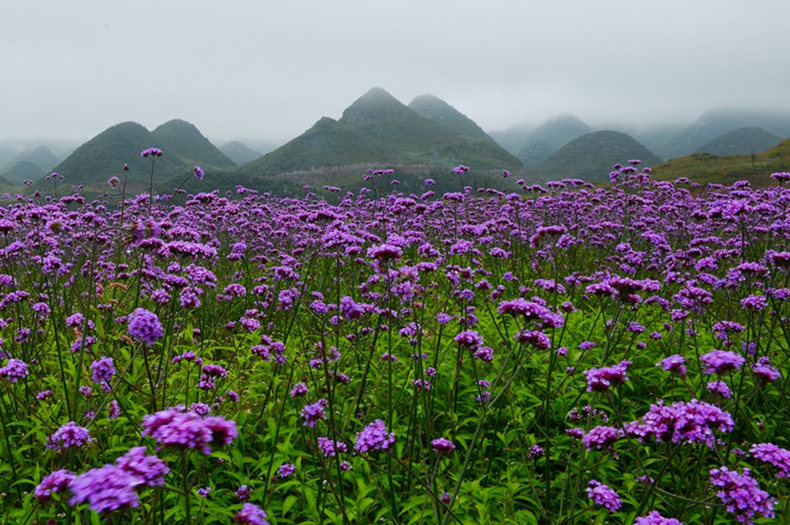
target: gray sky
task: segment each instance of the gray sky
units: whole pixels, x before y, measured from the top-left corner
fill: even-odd
[[[87,139],[118,122],[134,119],[150,129],[171,118],[187,119],[215,142],[239,138],[287,140],[299,134],[324,115],[338,119],[342,110],[372,86],[381,86],[405,103],[426,92],[439,96],[490,131],[506,128],[521,121],[537,122],[561,112],[570,112],[590,121],[622,119],[633,122],[676,118],[689,122],[708,108],[719,106],[754,106],[790,109],[790,1],[786,0],[478,0],[95,0],[6,0],[0,12],[0,44],[2,75],[0,82],[0,139],[37,137]]]

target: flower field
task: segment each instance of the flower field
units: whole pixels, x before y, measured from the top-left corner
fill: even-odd
[[[142,194],[119,205],[74,195],[58,198],[18,198],[0,209],[0,520],[4,523],[593,523],[780,523],[790,521],[790,191],[787,173],[774,173],[775,185],[757,190],[747,185],[695,187],[686,181],[656,182],[634,162],[614,170],[610,189],[568,179],[509,194],[493,189],[411,195],[345,194],[332,203],[311,193],[300,199],[261,195],[241,187],[233,198],[215,192],[194,194],[178,205]],[[462,180],[465,169],[446,175]]]

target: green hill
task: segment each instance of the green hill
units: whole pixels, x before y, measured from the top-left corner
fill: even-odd
[[[407,106],[421,116],[428,118],[444,127],[462,135],[477,139],[490,140],[494,140],[472,120],[441,99],[430,94],[426,94],[417,97]]]
[[[740,180],[749,180],[754,187],[763,187],[776,183],[769,177],[773,172],[790,171],[790,138],[769,150],[751,155],[719,156],[702,153],[672,159],[664,163],[654,166],[653,177],[659,180],[668,180],[673,181],[679,178],[684,177],[701,184],[714,183],[729,185]]]
[[[667,147],[667,157],[672,158],[687,155],[697,151],[704,146],[718,137],[736,129],[746,127],[758,127],[782,137],[790,137],[790,112],[721,108],[704,112],[697,120],[689,124]]]
[[[46,175],[46,171],[39,166],[31,162],[25,161],[18,162],[3,174],[4,179],[13,184],[22,184],[25,180],[34,181]]]
[[[366,167],[417,166],[447,170],[461,163],[479,171],[508,169],[516,172],[522,169],[520,161],[488,137],[474,138],[450,129],[413,111],[380,88],[373,88],[345,110],[339,121],[324,117],[303,134],[263,157],[240,168],[239,172],[258,178],[287,177],[289,172],[301,171],[320,172],[335,172],[337,167],[351,166],[358,179]],[[328,179],[324,184],[334,184],[333,179]]]
[[[140,153],[147,148],[156,147],[163,150],[163,156],[156,158],[155,184],[166,191],[171,189],[192,172],[194,165],[200,165],[209,177],[212,172],[232,169],[235,165],[200,134],[196,127],[183,121],[171,121],[157,128],[154,134],[136,122],[124,122],[109,128],[80,146],[53,170],[65,177],[64,184],[73,185],[82,184],[88,192],[103,192],[109,188],[106,181],[113,176],[122,177],[124,164],[129,165],[127,190],[131,192],[147,191],[150,179],[151,159],[141,157]],[[37,185],[47,187],[48,183],[39,180]]]
[[[735,155],[741,155],[764,151],[773,147],[780,143],[782,140],[781,136],[769,132],[759,127],[743,127],[731,131],[720,136],[698,149],[696,153],[707,153],[720,156]]]
[[[586,134],[571,141],[533,170],[544,180],[571,178],[577,178],[592,182],[608,181],[608,175],[615,163],[624,163],[630,159],[640,159],[643,166],[653,166],[660,163],[660,159],[630,136],[624,133],[613,131],[599,131]]]
[[[263,156],[262,153],[239,141],[229,141],[218,149],[235,163],[240,166],[253,161]]]
[[[517,156],[523,148],[532,132],[537,128],[533,125],[525,122],[511,127],[504,130],[492,131],[488,133],[497,143],[511,153]]]
[[[548,120],[532,132],[520,150],[518,156],[527,169],[536,167],[555,153],[564,145],[577,138],[592,131],[588,125],[573,115],[564,114]]]
[[[158,141],[160,149],[173,152],[183,159],[188,164],[199,165],[205,169],[210,168],[221,169],[235,166],[234,162],[212,144],[193,124],[177,119],[173,119],[159,126],[151,133]]]

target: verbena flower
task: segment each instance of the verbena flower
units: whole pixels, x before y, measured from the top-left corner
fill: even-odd
[[[143,416],[142,427],[143,427],[142,436],[152,436],[160,446],[171,446],[182,448],[200,449],[204,454],[211,454],[211,445],[230,444],[238,435],[235,422],[216,416],[203,418],[194,412],[190,412],[175,408],[171,408]]]
[[[146,447],[141,446],[132,448],[125,454],[116,460],[116,466],[122,470],[140,479],[144,485],[151,487],[164,485],[164,478],[170,470],[166,463],[156,456],[146,454]]]
[[[99,513],[113,511],[123,508],[135,508],[139,506],[139,499],[135,490],[144,481],[114,465],[106,465],[102,467],[92,469],[74,478],[69,486],[73,495],[68,504],[73,506],[81,503],[88,502],[92,510]]]
[[[143,157],[147,157],[151,156],[156,157],[162,156],[163,153],[161,149],[153,147],[141,151],[141,156]]]
[[[598,391],[605,391],[611,386],[615,386],[623,383],[628,380],[627,371],[632,362],[624,360],[612,367],[592,368],[584,371],[587,381],[587,392]]]
[[[157,315],[143,308],[137,308],[128,316],[128,332],[131,337],[139,342],[144,342],[149,345],[153,345],[157,340],[163,336],[164,331]]]
[[[28,365],[22,360],[11,358],[0,370],[0,377],[3,377],[13,383],[15,383],[19,380],[29,375]]]
[[[759,484],[750,475],[750,469],[744,469],[742,474],[729,470],[725,465],[720,468],[709,470],[711,484],[720,489],[716,495],[726,506],[727,511],[735,516],[738,521],[743,523],[752,524],[755,517],[766,517],[771,518],[775,517],[774,508],[776,501],[765,491],[759,488]]]
[[[658,511],[652,511],[645,516],[635,518],[634,525],[683,525],[682,521],[672,518],[666,518],[661,515]]]
[[[738,370],[745,361],[745,358],[731,351],[714,350],[705,354],[701,355],[699,359],[701,364],[705,367],[704,373],[709,374],[721,374],[729,370]]]
[[[64,469],[57,470],[44,477],[34,491],[35,497],[42,500],[47,500],[55,493],[64,492],[75,477],[74,473]]]
[[[442,455],[448,455],[453,453],[456,447],[451,441],[445,438],[438,438],[433,440],[432,440],[431,444],[435,453]]]
[[[751,447],[750,452],[754,458],[772,465],[778,469],[776,475],[777,478],[790,478],[790,450],[781,448],[772,443],[758,443]]]
[[[687,372],[685,365],[686,359],[682,355],[676,354],[664,359],[657,364],[659,366],[665,370],[675,373],[681,377],[685,377]]]
[[[294,474],[296,467],[295,465],[286,463],[281,465],[278,469],[277,474],[280,479],[283,479],[290,476]]]
[[[603,507],[613,512],[619,510],[622,505],[622,501],[617,493],[606,485],[601,483],[597,480],[593,479],[588,482],[588,486],[586,490],[589,498],[591,498],[595,504]]]
[[[259,507],[251,503],[244,503],[241,511],[234,516],[236,523],[254,525],[268,525],[267,516],[266,512]]]
[[[88,429],[77,425],[74,421],[70,421],[59,428],[53,435],[48,438],[46,445],[49,448],[55,450],[61,450],[73,447],[79,447],[92,441]]]
[[[109,382],[116,373],[113,360],[111,357],[103,357],[93,362],[90,367],[92,372],[92,380],[96,383]]]
[[[328,403],[326,399],[320,399],[316,402],[306,406],[302,409],[301,414],[304,419],[303,426],[315,427],[316,422],[320,420],[325,420],[326,418],[325,408]]]
[[[361,454],[373,450],[378,450],[387,451],[395,444],[395,433],[387,433],[385,423],[381,420],[376,420],[369,424],[361,431],[357,434],[354,449],[356,452]]]
[[[625,429],[628,435],[637,437],[640,441],[652,435],[659,442],[670,441],[674,443],[703,443],[712,449],[717,442],[713,430],[728,432],[734,429],[734,421],[730,414],[713,405],[693,399],[689,402],[676,402],[667,407],[663,401],[652,405],[647,413],[639,420],[626,424]]]

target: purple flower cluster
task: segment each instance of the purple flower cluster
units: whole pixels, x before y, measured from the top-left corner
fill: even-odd
[[[28,365],[22,360],[11,358],[0,370],[0,377],[3,377],[13,383],[15,383],[19,380],[29,375]]]
[[[612,367],[592,368],[584,371],[587,381],[587,392],[598,391],[605,391],[611,386],[615,386],[623,383],[628,380],[627,372],[632,362],[625,360]]]
[[[230,444],[238,435],[235,422],[216,416],[203,418],[194,412],[188,411],[178,408],[170,408],[143,417],[142,425],[143,429],[141,436],[152,436],[160,446],[172,446],[181,448],[200,449],[205,454],[211,454],[211,445]]]
[[[354,450],[358,453],[362,454],[372,450],[378,450],[387,451],[395,444],[395,433],[387,433],[385,423],[381,420],[376,420],[369,424],[361,431],[356,436]]]
[[[144,342],[149,345],[153,345],[157,340],[163,336],[163,328],[157,315],[143,308],[136,308],[128,317],[128,332],[131,337],[139,342]]]
[[[778,478],[790,478],[790,450],[781,448],[772,443],[758,443],[751,447],[750,452],[754,458],[766,463],[770,464],[778,469],[776,476]]]
[[[53,435],[48,438],[46,445],[49,449],[58,450],[67,449],[71,447],[79,447],[87,443],[92,441],[88,429],[77,425],[74,421],[70,421],[59,428]]]
[[[453,453],[456,447],[451,441],[445,438],[438,438],[431,441],[434,452],[440,455],[451,454]]]
[[[744,469],[742,474],[729,470],[725,465],[720,468],[710,470],[710,481],[714,486],[719,488],[716,495],[726,506],[728,512],[735,515],[736,519],[742,523],[752,524],[755,517],[775,517],[774,508],[776,501],[765,491],[759,488],[759,484],[750,475],[750,469]]]
[[[623,436],[623,430],[609,426],[597,426],[584,435],[582,441],[585,447],[589,450],[599,450],[611,448],[614,443]]]
[[[597,480],[593,479],[588,482],[588,486],[586,490],[589,498],[591,498],[595,504],[604,507],[610,511],[614,512],[620,509],[622,505],[622,501],[617,492],[606,485],[601,483]]]
[[[143,484],[143,480],[115,465],[106,465],[102,467],[92,469],[74,478],[69,485],[72,495],[69,504],[73,506],[81,503],[88,502],[91,509],[99,513],[113,511],[123,508],[135,508],[139,506],[139,499],[135,489]]]
[[[656,404],[652,404],[648,412],[639,420],[626,424],[625,429],[628,435],[636,437],[641,441],[646,437],[653,436],[657,441],[662,442],[670,441],[674,443],[703,443],[712,449],[717,441],[713,433],[714,429],[728,433],[734,429],[734,421],[730,414],[713,405],[694,399],[690,402],[677,402],[667,407],[662,401]]]
[[[634,525],[683,525],[682,521],[672,518],[666,518],[661,515],[658,511],[652,511],[645,516],[641,517],[637,517],[634,522]]]
[[[301,414],[304,419],[303,426],[315,427],[316,422],[320,420],[325,420],[326,418],[325,408],[327,404],[327,399],[320,399],[316,402],[302,408]]]
[[[234,516],[235,520],[240,524],[259,525],[268,525],[267,517],[267,513],[259,507],[251,503],[244,503],[241,511]]]
[[[92,374],[92,380],[96,383],[109,382],[116,373],[114,366],[113,358],[107,357],[101,357],[101,358],[93,362],[90,367]]]
[[[57,470],[44,477],[34,491],[35,497],[42,500],[47,500],[55,493],[64,492],[69,486],[75,477],[75,474],[65,469]]]
[[[684,357],[678,354],[675,354],[664,359],[657,364],[665,370],[675,373],[681,377],[685,377],[687,372],[685,365],[686,361]]]
[[[732,351],[714,350],[700,356],[699,361],[705,368],[704,372],[707,374],[722,374],[730,370],[739,370],[746,359]]]

